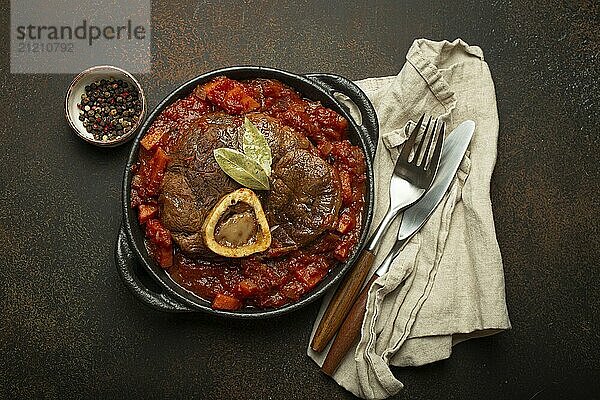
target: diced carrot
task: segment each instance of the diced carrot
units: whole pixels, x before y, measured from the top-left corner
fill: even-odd
[[[149,219],[155,216],[158,210],[158,207],[154,205],[142,204],[138,206],[138,215],[139,223],[142,224],[146,223]]]
[[[348,232],[356,225],[356,221],[354,217],[350,215],[350,213],[346,211],[340,215],[338,222],[337,231],[343,234],[347,233]]]
[[[162,181],[166,167],[170,159],[164,150],[160,147],[158,147],[152,159],[151,159],[149,168],[150,168],[147,178],[147,192],[150,196],[156,194]]]
[[[153,166],[156,171],[164,171],[169,160],[169,158],[165,151],[162,148],[158,147],[155,154],[153,160],[154,165]]]
[[[215,89],[219,87],[219,86],[221,82],[218,78],[214,80],[196,88],[195,93],[198,97],[202,98],[204,97],[205,98],[207,94],[211,94]]]
[[[253,295],[258,291],[258,287],[255,282],[249,279],[243,279],[238,285],[238,290],[243,297],[248,297]]]
[[[342,169],[339,172],[340,181],[341,185],[341,196],[343,205],[349,205],[352,200],[352,194],[351,179],[350,175],[347,171]]]
[[[159,126],[157,127],[152,127],[140,142],[143,147],[147,150],[151,150],[159,143],[163,136],[163,135],[169,130]]]
[[[229,113],[234,113],[238,114],[254,110],[260,106],[258,102],[249,96],[245,93],[242,86],[236,85],[230,90],[226,93],[221,106],[225,108]]]
[[[240,99],[240,102],[243,107],[245,112],[247,112],[255,110],[260,107],[260,104],[253,98],[247,95],[243,95]]]
[[[243,306],[240,300],[234,297],[220,293],[218,293],[214,299],[212,303],[212,308],[220,310],[234,311],[239,309]]]

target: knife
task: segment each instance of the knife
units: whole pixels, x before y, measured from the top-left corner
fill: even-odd
[[[341,326],[321,368],[326,374],[332,376],[341,361],[352,346],[360,331],[366,308],[366,303],[369,289],[375,280],[387,272],[393,261],[408,242],[424,225],[440,203],[454,179],[474,132],[475,124],[471,119],[460,124],[445,140],[442,156],[436,177],[431,188],[420,200],[404,212],[396,241],[389,253],[364,288]]]

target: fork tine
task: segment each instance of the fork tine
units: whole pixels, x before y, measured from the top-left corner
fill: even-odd
[[[420,143],[415,154],[414,163],[419,165],[424,168],[427,161],[427,157],[431,144],[435,137],[436,130],[437,124],[437,119],[434,120],[433,128],[429,130],[432,118],[431,116],[430,116]],[[424,144],[427,139],[427,147],[423,153],[422,150]]]
[[[430,158],[426,168],[429,169],[431,165],[436,166],[435,171],[439,162],[443,145],[445,133],[445,122],[442,122],[437,137],[437,141],[431,157]]]
[[[408,160],[410,153],[415,142],[417,136],[419,132],[425,116],[425,114],[423,114],[416,125],[411,134],[404,144],[403,148],[399,156],[399,160],[400,159]]]

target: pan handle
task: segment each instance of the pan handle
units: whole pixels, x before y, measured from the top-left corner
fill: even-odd
[[[361,114],[361,121],[355,121],[357,126],[363,133],[369,148],[370,156],[373,161],[377,147],[379,132],[379,126],[377,116],[374,107],[364,92],[353,82],[341,76],[333,74],[313,73],[304,75],[325,87],[330,93],[333,96],[336,91],[348,97],[356,106]]]
[[[173,299],[164,293],[161,293],[151,289],[141,281],[138,275],[141,267],[130,247],[123,227],[121,227],[118,236],[116,246],[115,259],[118,271],[126,287],[143,303],[152,308],[165,312],[174,312],[178,313],[185,312],[191,312],[195,310]]]

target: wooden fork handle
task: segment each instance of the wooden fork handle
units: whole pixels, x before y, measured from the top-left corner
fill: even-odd
[[[353,345],[360,333],[363,320],[366,310],[366,305],[369,289],[373,283],[379,276],[375,273],[360,294],[357,300],[354,304],[340,328],[338,333],[329,351],[321,368],[323,372],[330,376],[334,374],[340,363]]]
[[[311,348],[317,352],[322,352],[329,342],[335,335],[359,295],[363,283],[366,279],[375,259],[375,256],[372,251],[364,250],[354,268],[346,276],[338,288],[334,296],[330,302],[321,320],[311,343]]]

